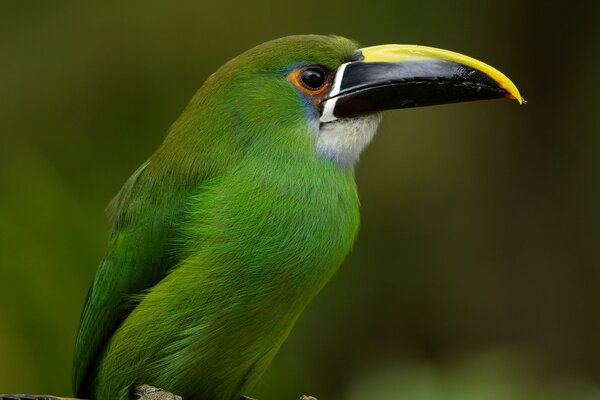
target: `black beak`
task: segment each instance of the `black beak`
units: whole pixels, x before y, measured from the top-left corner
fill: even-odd
[[[523,101],[515,85],[503,74],[486,64],[466,56],[444,50],[418,46],[385,45],[362,49],[362,60],[344,64],[339,68],[331,91],[328,97],[323,103],[321,122],[328,122],[337,119],[385,110],[499,98],[515,98],[522,104]]]

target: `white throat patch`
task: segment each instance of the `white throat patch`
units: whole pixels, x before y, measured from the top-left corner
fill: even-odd
[[[321,124],[318,134],[316,148],[317,152],[321,155],[334,160],[344,165],[350,165],[355,163],[364,149],[370,142],[374,136],[381,120],[381,113],[349,118],[343,118]]]

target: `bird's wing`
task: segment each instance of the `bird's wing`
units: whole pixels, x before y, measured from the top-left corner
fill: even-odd
[[[169,248],[174,234],[174,222],[183,210],[183,196],[167,189],[157,194],[156,185],[152,185],[152,173],[147,171],[149,163],[145,163],[135,172],[109,206],[108,211],[113,222],[108,248],[87,296],[81,319],[76,345],[73,378],[75,394],[79,397],[87,395],[98,359],[107,341],[135,306],[141,294],[161,280],[172,266],[176,264],[179,256],[175,250]]]

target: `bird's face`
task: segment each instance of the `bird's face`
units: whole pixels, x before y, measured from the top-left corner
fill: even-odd
[[[388,45],[360,48],[356,43],[340,37],[309,35],[305,36],[292,36],[265,43],[252,49],[226,64],[217,78],[228,82],[236,88],[238,112],[252,126],[286,127],[299,125],[308,128],[317,154],[344,165],[352,165],[375,134],[383,110],[506,97],[523,101],[515,85],[504,75],[492,67],[472,58],[445,50],[413,45]]]

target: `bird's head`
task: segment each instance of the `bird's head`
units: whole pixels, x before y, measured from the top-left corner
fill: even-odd
[[[250,136],[278,136],[282,130],[294,130],[300,135],[307,135],[316,153],[343,165],[352,165],[376,132],[382,110],[507,97],[523,102],[515,85],[503,74],[491,66],[469,57],[450,51],[416,45],[387,45],[361,48],[353,41],[335,36],[302,35],[286,37],[261,44],[228,62],[209,78],[199,93],[200,100],[195,103],[202,103],[202,93],[209,93],[214,102],[210,106],[228,114],[221,117],[243,122],[245,131],[253,131]]]

